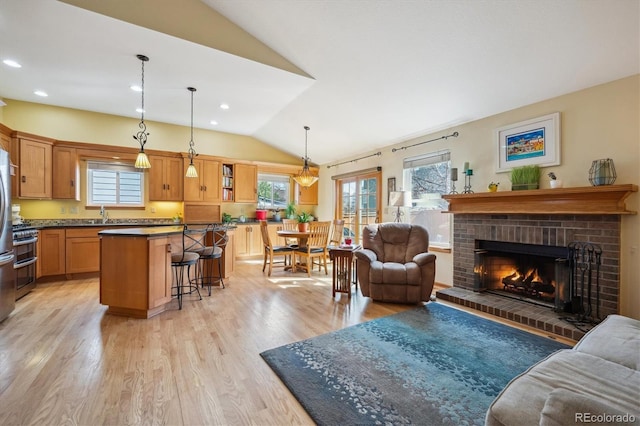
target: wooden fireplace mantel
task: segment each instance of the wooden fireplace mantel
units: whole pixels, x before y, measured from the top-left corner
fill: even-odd
[[[625,199],[632,193],[638,191],[638,186],[631,184],[611,185],[534,190],[530,190],[442,195],[450,203],[447,213],[460,214],[577,214],[584,215],[592,214],[623,215],[634,214],[638,212],[626,210]]]

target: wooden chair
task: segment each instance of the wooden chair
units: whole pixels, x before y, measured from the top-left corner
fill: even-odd
[[[310,234],[308,238],[306,247],[300,247],[295,250],[294,262],[292,263],[296,264],[296,260],[295,257],[306,258],[307,270],[308,276],[311,276],[311,272],[313,268],[313,259],[318,258],[321,260],[325,270],[325,274],[328,275],[327,267],[328,247],[329,236],[331,225],[331,221],[324,221],[320,222],[309,222],[309,230]]]
[[[286,261],[288,257],[294,256],[294,249],[288,246],[274,246],[271,242],[268,230],[268,225],[266,221],[260,221],[260,226],[264,249],[263,273],[264,272],[268,261],[269,267],[268,272],[268,276],[271,276],[272,270],[274,263],[274,256],[283,256],[282,262],[275,262],[276,265],[281,263],[283,267],[288,266]],[[295,272],[295,264],[291,264],[292,272]]]
[[[282,229],[285,230],[294,230],[294,231],[298,229],[297,225],[298,223],[296,219],[282,219]],[[298,243],[297,239],[293,238],[284,238],[285,241],[285,245],[287,245],[291,247],[296,246],[297,248],[297,243]]]
[[[343,234],[344,226],[345,221],[341,219],[334,219],[332,223],[331,233],[328,244],[328,250],[334,247],[339,247],[342,242],[343,238]],[[318,271],[322,270],[321,269],[322,265],[319,258],[314,260],[314,265],[318,264]]]

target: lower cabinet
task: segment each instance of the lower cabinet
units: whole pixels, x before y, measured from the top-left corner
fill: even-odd
[[[83,228],[79,229],[66,229],[66,251],[65,255],[66,261],[65,274],[79,273],[96,272],[100,271],[100,239],[97,233],[104,228]]]
[[[235,232],[236,257],[241,258],[256,256],[261,255],[263,251],[263,247],[261,233],[259,224],[248,224],[246,225],[239,225]]]
[[[40,231],[40,246],[41,250],[38,254],[38,259],[41,276],[60,275],[65,273],[65,253],[66,249],[65,238],[65,229],[45,229]]]

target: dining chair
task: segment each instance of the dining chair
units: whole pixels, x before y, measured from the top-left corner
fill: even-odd
[[[327,267],[328,247],[329,236],[331,225],[331,221],[313,221],[309,223],[309,238],[308,236],[306,247],[298,247],[295,251],[294,261],[293,264],[296,264],[297,259],[295,257],[306,258],[306,269],[309,277],[310,275],[313,268],[313,259],[318,258],[321,262],[325,270],[325,274],[328,275]]]
[[[332,222],[331,230],[327,248],[328,251],[332,248],[339,247],[342,242],[343,236],[344,225],[345,221],[341,219],[334,219]],[[317,263],[319,272],[321,270],[322,264],[319,258],[313,259],[314,267]],[[327,253],[327,261],[329,258],[329,253]]]
[[[282,229],[285,230],[290,230],[295,231],[298,229],[297,225],[298,223],[296,219],[282,219]],[[295,246],[297,247],[298,240],[294,238],[288,238],[284,237],[285,243],[285,245],[287,245],[291,247]]]
[[[260,221],[260,226],[264,249],[263,271],[265,271],[267,263],[269,263],[268,276],[271,276],[273,266],[281,264],[283,268],[287,266],[287,259],[294,255],[294,249],[288,246],[274,246],[271,241],[268,230],[268,223],[265,221]],[[274,262],[274,256],[283,256],[283,260],[280,262]],[[292,272],[295,272],[295,264],[291,264]]]

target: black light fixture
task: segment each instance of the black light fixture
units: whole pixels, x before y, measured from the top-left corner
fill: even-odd
[[[310,129],[308,126],[304,126],[305,132],[305,154],[303,158],[304,162],[303,168],[298,175],[294,176],[294,180],[300,185],[304,187],[309,187],[315,183],[318,179],[318,176],[313,175],[309,169],[308,162],[309,159],[307,155],[307,136]]]
[[[152,167],[144,150],[144,145],[146,144],[149,133],[146,132],[146,126],[144,122],[144,63],[150,60],[146,55],[137,54],[137,58],[142,62],[142,77],[141,92],[142,96],[141,109],[141,120],[139,124],[140,130],[132,137],[140,143],[140,150],[136,159],[135,168],[146,169]]]
[[[194,93],[196,89],[192,87],[187,88],[191,93],[191,137],[189,143],[188,156],[190,160],[190,163],[187,169],[186,173],[186,177],[194,178],[198,178],[197,170],[193,163],[193,158],[198,155],[195,150],[194,147],[195,144],[193,138],[193,99]]]

